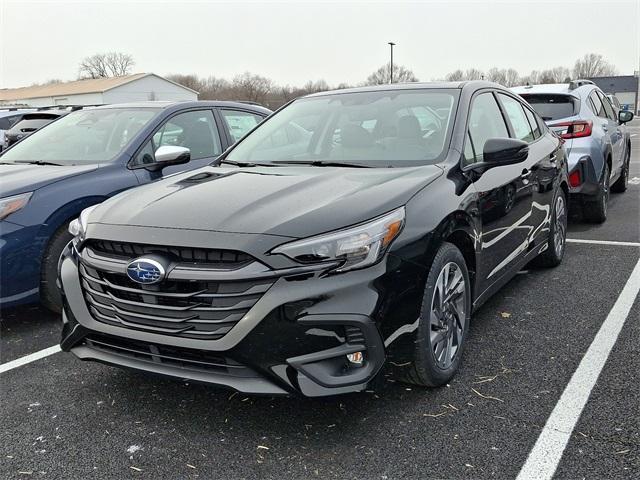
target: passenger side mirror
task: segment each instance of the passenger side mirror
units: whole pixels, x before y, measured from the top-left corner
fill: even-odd
[[[148,165],[144,165],[144,167],[151,171],[157,171],[171,165],[176,165],[188,163],[190,160],[190,149],[185,147],[177,146],[160,146],[155,152],[155,162]]]
[[[620,110],[618,113],[618,120],[620,124],[623,124],[628,122],[632,120],[634,116],[633,112],[626,110]]]

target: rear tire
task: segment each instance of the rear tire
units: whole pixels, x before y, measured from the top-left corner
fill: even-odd
[[[604,223],[607,217],[607,213],[609,196],[609,167],[607,163],[605,163],[601,181],[599,185],[599,190],[592,201],[585,202],[583,209],[583,215],[586,220],[592,223]]]
[[[459,249],[452,244],[444,242],[439,249],[432,264],[427,278],[416,338],[413,363],[403,380],[416,385],[431,387],[437,387],[448,383],[459,368],[470,319],[471,303],[471,291],[468,270],[463,256]]]
[[[622,169],[620,176],[617,180],[611,187],[611,191],[615,193],[624,193],[627,189],[629,173],[630,161],[630,151],[628,151]]]
[[[566,194],[561,187],[554,202],[548,241],[548,245],[547,249],[530,262],[530,266],[548,268],[558,266],[562,261],[564,255],[566,243],[567,223],[567,207]]]
[[[41,269],[40,294],[41,304],[48,309],[55,313],[60,313],[62,308],[62,303],[61,294],[56,284],[58,261],[65,247],[74,238],[67,231],[67,222],[56,231],[50,240],[42,260]]]

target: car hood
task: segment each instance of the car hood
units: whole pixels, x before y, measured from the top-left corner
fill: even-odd
[[[98,168],[97,164],[81,166],[56,166],[42,165],[20,164],[0,164],[0,197],[9,196],[25,192],[33,191],[47,185],[66,178],[92,171]]]
[[[122,193],[103,203],[89,216],[89,223],[158,227],[216,231],[233,233],[266,234],[300,238],[362,222],[405,204],[415,193],[442,174],[442,168],[433,165],[409,168],[381,168],[287,167],[255,167],[243,169],[235,168],[209,167],[178,175]]]

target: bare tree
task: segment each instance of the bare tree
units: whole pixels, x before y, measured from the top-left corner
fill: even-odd
[[[503,85],[507,84],[506,83],[506,70],[500,69],[494,67],[487,71],[486,80],[493,82]]]
[[[170,74],[166,76],[167,79],[186,87],[196,91],[201,92],[202,88],[202,82],[197,75],[193,74]]]
[[[515,69],[511,68],[505,70],[505,81],[504,85],[507,87],[511,87],[516,86],[520,83],[520,77],[518,73]]]
[[[79,68],[79,78],[83,79],[90,78],[99,78],[114,77],[128,75],[135,63],[131,55],[118,52],[107,52],[93,55],[89,57],[85,57],[80,63]]]
[[[446,75],[445,78],[448,81],[460,81],[464,79],[464,72],[459,69]]]
[[[390,63],[387,63],[368,76],[364,84],[367,85],[377,85],[390,83],[391,75],[391,70]],[[418,82],[418,79],[412,71],[401,65],[393,65],[393,79],[394,83]]]
[[[238,99],[251,101],[260,103],[264,103],[267,96],[273,89],[274,85],[273,81],[265,77],[248,72],[244,73],[233,78],[232,85],[233,90],[238,94]]]
[[[565,67],[560,66],[551,69],[540,71],[540,77],[538,83],[544,84],[557,83],[561,83],[567,81],[571,75],[569,69]]]
[[[605,76],[615,75],[617,72],[614,66],[607,62],[602,55],[593,53],[588,53],[580,59],[576,60],[573,71],[574,78],[583,78]]]

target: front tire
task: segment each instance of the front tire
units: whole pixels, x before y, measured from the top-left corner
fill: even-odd
[[[608,164],[605,163],[602,176],[602,179],[599,185],[599,190],[592,201],[586,202],[584,208],[583,213],[586,220],[592,223],[603,223],[606,221],[608,208],[610,172]]]
[[[427,278],[417,333],[413,363],[405,378],[407,382],[422,386],[437,387],[448,383],[458,370],[469,325],[471,306],[471,291],[468,270],[463,256],[459,249],[452,244],[444,242],[439,249],[432,264]]]
[[[54,313],[60,313],[62,308],[62,301],[61,294],[56,283],[58,262],[63,251],[66,246],[72,239],[72,235],[68,233],[66,222],[64,225],[57,230],[51,238],[42,260],[41,269],[40,294],[41,304]]]

